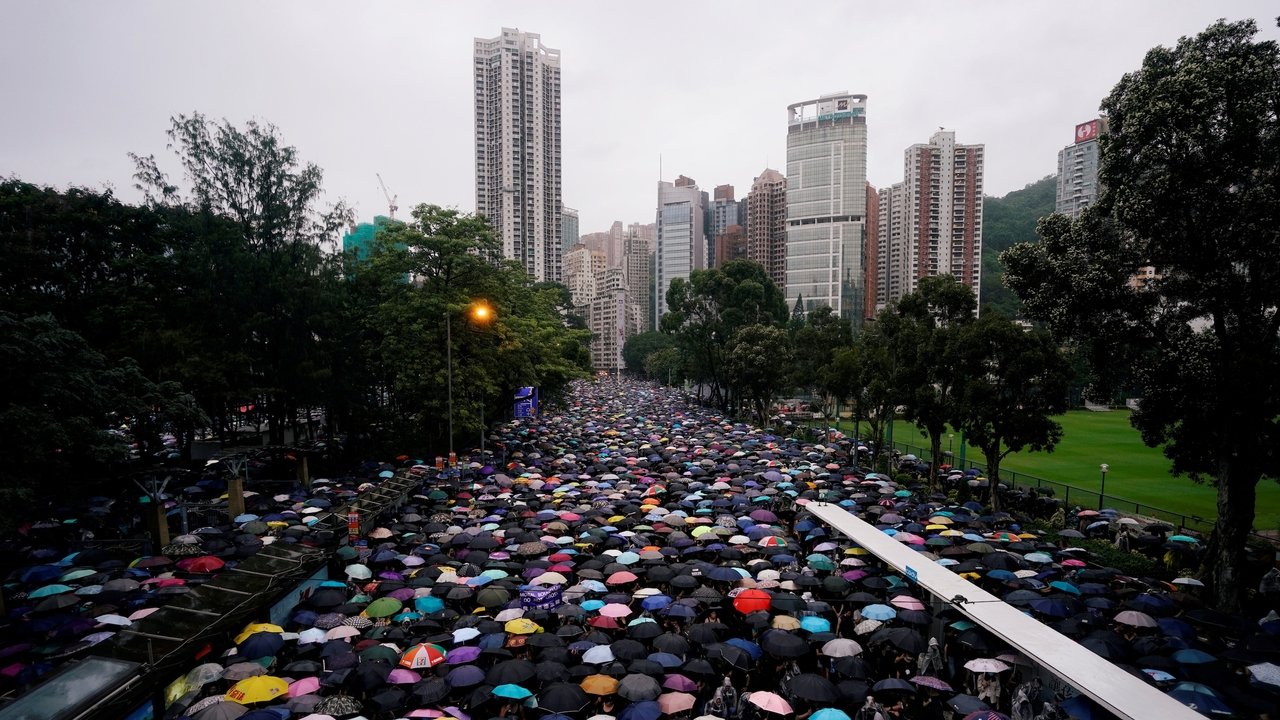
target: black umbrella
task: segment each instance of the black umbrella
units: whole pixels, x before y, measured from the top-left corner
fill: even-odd
[[[579,712],[589,704],[591,698],[576,684],[565,682],[558,682],[545,687],[538,695],[538,707],[553,713],[570,713]]]
[[[338,695],[325,698],[318,703],[315,707],[315,712],[321,714],[327,714],[335,716],[348,715],[359,713],[363,710],[363,705],[357,700],[351,697],[344,695]]]
[[[744,670],[750,669],[751,663],[751,657],[746,651],[739,647],[733,645],[717,643],[706,647],[706,652],[708,659],[721,661],[732,667]]]
[[[811,652],[807,643],[799,637],[788,632],[780,630],[768,630],[760,637],[760,646],[766,652],[776,657],[789,658],[803,657]]]
[[[835,685],[825,678],[819,675],[811,673],[803,673],[793,676],[787,685],[787,691],[790,696],[816,703],[828,703],[836,701],[840,695]]]
[[[550,661],[543,661],[536,664],[536,677],[539,682],[544,685],[552,682],[563,682],[568,680],[570,676],[569,670],[566,665],[560,662]]]
[[[890,692],[902,692],[915,693],[916,687],[909,682],[898,678],[889,678],[878,681],[874,684],[871,691],[875,693]]]
[[[891,644],[907,653],[918,654],[925,649],[926,643],[922,635],[918,631],[900,627],[892,627],[888,628],[882,628],[871,635],[870,643],[882,642]]]
[[[432,677],[414,684],[410,692],[414,699],[425,705],[435,703],[447,697],[451,689],[447,682],[442,678]]]
[[[685,655],[689,650],[689,643],[683,636],[673,633],[668,632],[657,636],[652,640],[651,644],[655,650],[670,653],[679,656]],[[652,623],[643,623],[644,626]]]
[[[833,667],[836,673],[843,677],[862,680],[870,677],[870,667],[863,658],[854,656],[839,657],[834,662]]]
[[[989,706],[984,702],[976,697],[965,694],[959,694],[947,700],[947,705],[962,715],[990,710]]]
[[[533,663],[527,660],[519,659],[514,659],[500,662],[492,667],[484,677],[486,683],[494,685],[511,684],[521,685],[536,676],[536,669]]]
[[[648,675],[634,674],[624,676],[619,683],[616,694],[624,699],[634,702],[649,700],[656,700],[662,693],[662,689],[657,680]]]
[[[612,643],[610,648],[615,658],[619,660],[626,661],[634,660],[643,658],[647,656],[649,652],[642,643],[632,639],[623,639]]]

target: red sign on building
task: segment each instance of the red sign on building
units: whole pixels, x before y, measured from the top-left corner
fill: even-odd
[[[1075,142],[1079,143],[1094,139],[1098,136],[1099,130],[1099,121],[1095,119],[1085,123],[1079,124],[1075,127]]]

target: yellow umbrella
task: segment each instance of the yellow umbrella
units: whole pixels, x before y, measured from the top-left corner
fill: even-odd
[[[601,674],[594,674],[585,678],[580,685],[583,691],[589,694],[602,696],[612,694],[616,691],[619,684],[618,680],[609,676]]]
[[[288,683],[281,678],[264,675],[246,678],[236,683],[226,694],[225,699],[244,705],[270,701],[287,693]]]
[[[235,637],[234,641],[237,645],[242,642],[250,636],[258,632],[283,633],[284,629],[280,626],[268,623],[252,623],[245,626],[241,633]]]
[[[794,617],[786,615],[780,615],[773,618],[771,625],[774,629],[789,630],[798,630],[801,626],[800,621]]]
[[[866,549],[859,547],[852,547],[845,550],[845,554],[854,556],[861,555],[865,555],[869,553]]]
[[[938,524],[933,524],[926,526],[925,531],[945,530],[948,528],[944,525]]]
[[[932,524],[949,525],[953,523],[953,519],[944,515],[930,517],[928,521]]]
[[[692,538],[698,538],[708,533],[712,532],[712,528],[705,526],[697,526],[691,533]]]
[[[517,618],[507,622],[504,626],[504,631],[517,635],[527,635],[542,632],[542,627],[536,623],[525,618]]]

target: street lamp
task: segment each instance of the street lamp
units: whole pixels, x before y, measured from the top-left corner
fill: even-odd
[[[952,456],[954,433],[948,433],[948,456]]]
[[[1101,510],[1103,508],[1105,493],[1105,486],[1107,474],[1109,470],[1109,465],[1105,463],[1100,465],[1101,480],[1101,484],[1098,509]]]
[[[452,355],[451,320],[452,316],[449,310],[445,310],[443,314],[446,325],[447,384],[448,424],[448,442],[450,458],[454,458],[453,415],[453,387],[452,382],[453,370]],[[494,316],[494,312],[485,301],[475,301],[467,308],[467,315],[474,321],[481,324],[486,324],[491,321]]]

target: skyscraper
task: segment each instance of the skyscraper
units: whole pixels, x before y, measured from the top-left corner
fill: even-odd
[[[863,317],[863,247],[865,231],[867,133],[865,112],[867,96],[839,93],[788,106],[787,173],[786,296],[790,306],[800,297],[807,312],[823,305],[830,306],[842,318],[858,327]]]
[[[873,317],[879,311],[877,300],[880,282],[879,267],[880,246],[879,241],[879,193],[869,181],[866,185],[866,225],[864,259],[864,296],[863,305],[864,317]]]
[[[901,297],[914,269],[910,249],[905,239],[907,206],[905,184],[900,182],[879,190],[878,197],[879,220],[877,230],[876,271],[877,275],[875,308],[877,312],[894,299]]]
[[[574,245],[578,243],[579,239],[579,215],[577,210],[567,207],[562,207],[561,214],[561,240],[562,256]]]
[[[653,328],[652,321],[655,314],[651,308],[653,279],[652,275],[653,253],[649,242],[638,234],[634,223],[625,240],[624,269],[627,291],[626,332],[628,336],[648,331]]]
[[[916,282],[930,275],[952,274],[977,294],[982,277],[982,199],[984,146],[957,144],[955,131],[939,130],[928,141],[908,147],[905,153],[904,204],[900,242],[905,243],[905,248],[891,250],[905,271],[902,281],[888,296],[888,301],[896,300],[906,293],[915,291]],[[881,216],[883,225],[884,211],[882,203]]]
[[[1106,130],[1105,119],[1096,119],[1075,126],[1075,143],[1059,151],[1055,211],[1074,217],[1097,200],[1100,189],[1098,181],[1099,149],[1098,139]]]
[[[656,328],[666,310],[666,291],[675,278],[688,278],[692,270],[706,268],[707,253],[704,222],[706,194],[701,192],[693,179],[681,176],[673,182],[658,181],[658,205],[656,215],[657,235],[654,298],[655,309],[654,324]]]
[[[561,215],[561,52],[544,46],[538,35],[504,27],[497,38],[475,38],[474,52],[476,212],[489,220],[501,238],[504,256],[521,263],[532,278],[538,281],[560,281],[561,277],[562,238]]]
[[[768,275],[781,290],[786,288],[786,251],[787,215],[786,178],[776,170],[766,168],[754,181],[746,200],[748,258],[762,265]]]

